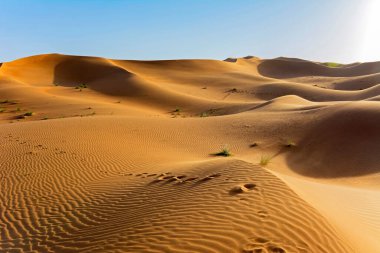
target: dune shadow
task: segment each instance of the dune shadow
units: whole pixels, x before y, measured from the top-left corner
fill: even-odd
[[[134,75],[121,67],[114,65],[103,59],[92,57],[71,57],[63,60],[54,67],[54,76],[53,81],[55,85],[67,87],[77,87],[81,85],[85,85],[93,90],[109,95],[124,95],[133,92],[128,89],[129,88],[128,84],[131,83],[131,79]]]
[[[300,77],[311,76],[330,76],[334,74],[338,76],[338,73],[335,73],[335,69],[331,69],[313,62],[305,61],[294,60],[274,59],[264,61],[258,65],[258,71],[261,75],[272,78],[281,79]]]
[[[380,72],[380,62],[373,62],[358,64],[354,64],[342,65],[342,67],[338,67],[334,68],[315,62],[296,59],[286,58],[277,58],[275,59],[265,60],[258,65],[258,71],[261,75],[272,78],[281,79],[294,78],[298,77],[313,76],[338,77],[350,77],[364,75],[368,75]]]
[[[380,156],[376,153],[380,148],[380,108],[375,107],[371,108],[363,107],[359,108],[354,105],[341,108],[339,110],[329,111],[327,116],[322,117],[316,122],[311,122],[303,137],[297,144],[297,148],[288,153],[286,157],[286,163],[292,170],[302,175],[307,176],[321,178],[333,178],[361,176],[380,172]]]

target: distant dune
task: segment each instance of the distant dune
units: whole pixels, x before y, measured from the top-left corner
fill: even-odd
[[[152,61],[116,60],[94,57],[47,54],[28,57],[0,64],[0,252],[215,252],[276,253],[310,252],[315,253],[380,252],[380,157],[377,153],[380,148],[380,62],[335,65],[292,58],[261,59],[253,56],[221,60],[170,60]]]

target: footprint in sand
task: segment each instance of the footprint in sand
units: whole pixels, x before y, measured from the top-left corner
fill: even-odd
[[[150,184],[161,182],[165,182],[165,184],[173,182],[180,183],[184,182],[183,181],[182,179],[186,177],[186,175],[181,175],[177,176],[171,175],[167,175],[170,173],[162,173],[156,178],[152,181],[151,180]],[[152,175],[153,177],[153,174]]]
[[[220,173],[216,173],[211,175],[209,175],[203,178],[199,179],[199,177],[189,177],[186,175],[167,175],[172,173],[163,173],[159,175],[153,180],[148,184],[160,183],[158,182],[163,182],[163,184],[175,183],[176,184],[181,184],[197,181],[194,183],[202,183],[221,176],[221,174]],[[155,175],[154,173],[152,176]]]
[[[163,182],[163,184],[167,184],[171,183],[178,184],[183,184],[191,182],[200,183],[205,182],[207,181],[215,178],[221,176],[219,173],[210,175],[199,180],[199,177],[189,177],[186,175],[181,174],[179,175],[167,175],[170,173],[163,173],[159,175],[153,180],[148,184],[153,184],[161,182]]]
[[[230,190],[230,194],[233,195],[244,193],[252,190],[256,188],[256,184],[252,183],[247,183],[243,185],[238,185],[234,187]]]
[[[139,173],[134,175],[134,176],[144,178],[154,176],[157,174],[150,174],[146,172],[142,172],[144,173]],[[129,174],[132,175],[134,174]]]
[[[193,181],[198,179],[198,177],[192,177],[188,178],[182,181],[184,182],[188,182]]]
[[[174,176],[171,176],[167,181],[168,183],[172,182],[176,182],[181,181],[178,177]]]
[[[244,246],[242,250],[243,253],[285,253],[287,252],[284,248],[277,245],[277,244],[270,241],[264,238],[256,238],[253,243],[248,243],[245,245]]]
[[[257,212],[257,213],[260,218],[266,218],[268,215],[269,214],[265,211],[261,210]]]
[[[220,177],[221,175],[220,173],[216,173],[205,177],[200,180],[200,182],[203,182],[208,181],[215,178]]]

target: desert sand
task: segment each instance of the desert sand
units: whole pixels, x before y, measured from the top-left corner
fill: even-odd
[[[291,58],[261,59],[256,57],[230,58],[223,60],[171,60],[151,61],[117,60],[94,57],[48,54],[28,57],[0,64],[0,252],[233,252],[256,253],[310,252],[315,253],[380,252],[380,108],[380,62],[358,63],[329,68],[327,64]],[[229,156],[214,155],[224,149]]]

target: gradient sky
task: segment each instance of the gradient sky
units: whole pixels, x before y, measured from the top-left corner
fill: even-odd
[[[78,55],[90,55],[121,59],[157,59],[204,58],[223,59],[229,57],[239,57],[251,55],[267,58],[282,56],[295,57],[320,61],[348,62],[380,60],[380,0],[191,0],[102,0],[0,0],[0,62],[8,61],[25,56],[53,52]]]

